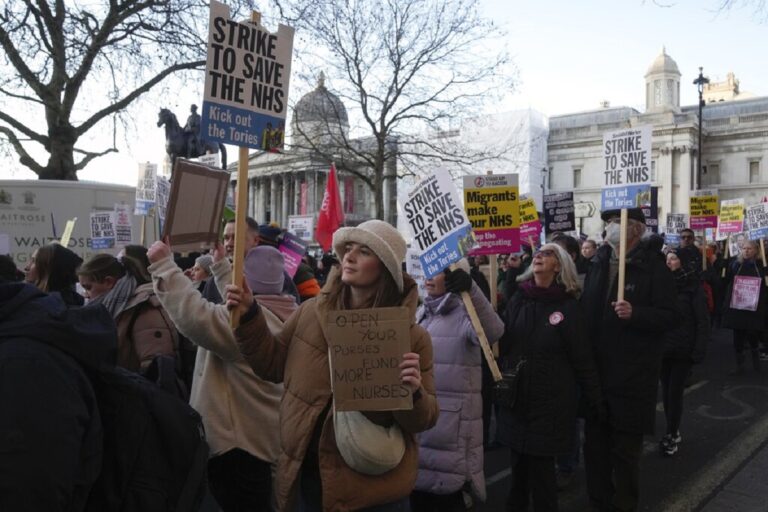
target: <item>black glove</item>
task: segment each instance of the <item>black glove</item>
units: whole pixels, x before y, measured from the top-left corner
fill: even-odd
[[[458,294],[470,290],[472,286],[472,277],[462,269],[457,269],[452,271],[446,268],[445,273],[445,286],[447,291],[449,292]]]

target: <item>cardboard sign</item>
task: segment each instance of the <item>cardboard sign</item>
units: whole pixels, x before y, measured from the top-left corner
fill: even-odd
[[[176,250],[182,252],[202,249],[213,244],[220,238],[222,213],[225,203],[230,174],[226,171],[216,170],[201,164],[178,158],[174,167],[173,180],[162,232],[164,237],[169,237],[170,245]]]
[[[115,229],[116,237],[116,242],[118,245],[123,244],[130,244],[132,241],[132,217],[129,205],[115,203],[114,208]]]
[[[744,208],[745,202],[743,198],[738,199],[724,200],[721,204],[718,225],[718,237],[722,234],[741,233],[744,229]]]
[[[157,170],[157,165],[149,163],[139,164],[139,177],[136,189],[135,208],[135,215],[149,215],[151,209],[154,207],[156,198]]]
[[[669,213],[667,215],[665,237],[665,242],[669,245],[676,246],[680,244],[680,232],[688,227],[688,216],[685,214]]]
[[[285,263],[285,269],[292,278],[294,277],[305,253],[308,245],[302,240],[292,233],[286,232],[283,235],[279,245],[279,251],[283,254]]]
[[[697,190],[691,192],[689,200],[690,228],[693,230],[703,230],[707,228],[717,228],[718,214],[718,196],[716,191],[710,190]]]
[[[441,169],[433,173],[416,185],[409,195],[403,206],[403,211],[414,236],[414,244],[420,253],[420,257],[426,278],[430,278],[467,255],[476,245],[470,224],[459,202],[455,187],[447,170]]]
[[[463,177],[464,199],[464,207],[473,230],[479,247],[473,250],[470,254],[503,254],[520,251],[520,224],[518,174],[504,174],[502,175],[489,175],[467,176]]]
[[[534,240],[539,239],[541,231],[541,221],[540,221],[534,198],[526,195],[522,195],[519,202],[520,218],[520,236],[521,244],[530,245],[529,239],[533,238]]]
[[[213,0],[210,7],[208,42],[203,109],[201,120],[201,137],[218,142],[268,151],[283,146],[284,128],[288,105],[288,95],[294,33],[293,28],[280,24],[276,34],[272,34],[260,24],[240,23],[230,19],[229,7]]]
[[[756,311],[758,306],[761,286],[762,282],[759,277],[749,276],[742,276],[738,275],[734,277],[730,304],[730,308],[739,310]]]
[[[412,277],[416,283],[419,294],[422,299],[427,296],[425,285],[426,278],[422,267],[418,252],[413,249],[408,249],[406,255],[406,273]]]
[[[750,240],[757,240],[768,237],[768,203],[759,203],[746,208],[746,229],[748,229],[749,237]]]
[[[313,241],[314,225],[314,215],[288,215],[288,224],[287,231],[295,235],[302,240],[309,242]]]
[[[543,200],[544,206],[545,230],[548,235],[555,232],[575,231],[575,209],[573,199],[573,192],[565,192],[546,195]]]
[[[399,367],[403,354],[411,351],[410,328],[411,317],[406,307],[385,308],[332,311],[327,314],[327,330],[332,389],[336,411],[376,411],[413,409],[412,395],[409,389],[401,384]]]
[[[114,212],[91,212],[90,216],[91,226],[91,249],[110,249],[115,247]]]

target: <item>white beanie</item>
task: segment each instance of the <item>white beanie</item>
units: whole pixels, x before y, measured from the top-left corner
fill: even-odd
[[[400,292],[404,290],[402,263],[405,259],[406,253],[406,243],[403,237],[392,225],[380,220],[373,219],[362,223],[356,227],[348,227],[340,228],[334,233],[332,245],[339,259],[342,260],[345,253],[345,245],[350,242],[361,244],[370,248],[382,262],[396,283]]]

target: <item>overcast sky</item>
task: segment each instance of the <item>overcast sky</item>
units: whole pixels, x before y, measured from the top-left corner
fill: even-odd
[[[716,82],[732,70],[741,83],[741,89],[759,96],[768,95],[768,68],[765,64],[768,53],[768,23],[762,23],[749,8],[720,13],[716,11],[721,0],[508,0],[480,0],[481,9],[508,32],[507,48],[518,67],[519,85],[494,112],[530,107],[549,115],[554,115],[594,109],[605,99],[613,106],[624,105],[644,110],[644,73],[664,46],[681,70],[681,100],[684,105],[696,103],[696,90],[691,82],[698,74],[698,67],[703,65],[705,74]],[[197,84],[190,80],[182,90],[165,91],[142,97],[138,106],[144,116],[137,140],[128,147],[119,141],[120,153],[95,160],[87,169],[79,173],[80,179],[135,185],[139,161],[161,162],[164,157],[163,131],[155,126],[158,108],[165,106],[174,110],[183,125],[191,102],[201,104],[202,71]],[[12,161],[0,166],[0,178],[22,179],[36,177],[30,172],[8,170],[14,165]],[[237,156],[236,149],[230,148],[230,161]]]

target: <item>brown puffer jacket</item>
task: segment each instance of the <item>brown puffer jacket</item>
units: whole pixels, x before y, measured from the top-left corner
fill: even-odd
[[[331,402],[332,395],[329,376],[328,347],[324,330],[328,309],[327,297],[325,289],[320,295],[306,302],[288,319],[280,336],[272,337],[262,314],[239,326],[235,333],[241,352],[256,374],[267,380],[284,383],[285,390],[280,409],[281,450],[275,482],[275,491],[279,511],[289,510],[297,489],[298,478],[316,423]],[[415,401],[413,410],[366,414],[372,421],[385,425],[395,420],[405,433],[406,450],[400,465],[383,475],[371,476],[358,473],[346,465],[336,446],[332,414],[326,414],[321,430],[318,448],[320,474],[323,485],[323,510],[337,512],[350,511],[403,499],[410,494],[414,486],[418,469],[418,447],[414,435],[435,425],[439,411],[435,395],[432,361],[432,346],[429,334],[415,322],[418,294],[414,281],[405,275],[405,291],[401,305],[409,308],[411,320],[411,350],[419,354],[422,380],[421,398]]]

